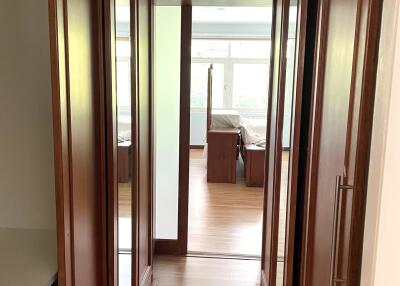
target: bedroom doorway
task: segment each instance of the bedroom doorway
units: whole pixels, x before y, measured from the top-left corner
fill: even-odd
[[[243,256],[257,258],[261,256],[264,189],[264,172],[270,62],[272,15],[272,7],[193,7],[192,22],[190,116],[189,185],[188,240],[188,254],[210,254],[234,256]],[[285,138],[283,146],[287,152],[289,148],[289,138]],[[286,128],[285,134],[290,134],[290,119]],[[283,158],[288,160],[288,155]]]

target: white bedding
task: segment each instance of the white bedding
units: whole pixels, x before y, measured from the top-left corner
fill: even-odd
[[[266,138],[266,119],[260,119],[246,118],[240,115],[238,111],[234,110],[213,110],[212,115],[212,120],[211,127],[216,129],[229,128],[240,128],[242,134],[243,142],[246,144],[255,144],[260,145],[265,144]],[[131,120],[130,116],[118,116],[118,136],[126,141],[131,140]]]
[[[234,110],[214,110],[212,111],[211,120],[211,128],[215,129],[228,128],[239,128],[241,125],[240,119],[241,117],[238,111]]]
[[[261,145],[265,144],[266,138],[266,118],[260,119],[246,118],[240,115],[239,111],[233,110],[213,110],[212,113],[211,128],[215,129],[230,128],[240,128],[241,130],[243,140],[245,144],[254,144]]]
[[[118,136],[122,138],[123,140],[127,141],[131,140],[131,120],[130,116],[123,116],[119,115],[118,118]]]
[[[266,136],[266,120],[264,119],[256,119],[242,118],[241,121],[241,127],[242,138],[244,142],[244,144],[255,144],[261,146],[265,146]]]

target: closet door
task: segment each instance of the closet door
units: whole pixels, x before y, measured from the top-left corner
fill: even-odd
[[[153,204],[152,185],[152,147],[153,141],[151,136],[152,132],[152,101],[151,58],[152,8],[153,10],[152,1],[144,0],[131,0],[131,27],[132,49],[132,91],[132,116],[134,117],[132,135],[134,141],[134,181],[132,205],[132,285],[151,285],[152,281],[153,239],[153,212],[152,208]]]
[[[52,81],[53,113],[55,156],[58,251],[58,275],[59,285],[82,285],[93,286],[106,285],[107,270],[106,261],[106,226],[104,170],[104,135],[103,130],[104,118],[102,112],[103,88],[101,68],[102,61],[101,54],[101,2],[85,0],[50,0],[49,4]]]
[[[269,96],[268,101],[267,124],[266,165],[265,169],[263,225],[262,252],[262,275],[263,285],[276,285],[278,252],[279,209],[281,177],[282,151],[282,131],[283,125],[286,70],[286,55],[288,28],[288,23],[290,0],[275,0],[273,6],[272,40]]]
[[[372,110],[375,85],[376,64],[381,4],[374,0],[322,0],[319,7],[316,61],[316,69],[314,77],[314,87],[310,149],[306,205],[302,273],[301,285],[359,285],[366,187],[370,134],[372,127]]]

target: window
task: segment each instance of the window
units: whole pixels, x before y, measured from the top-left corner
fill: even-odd
[[[191,107],[198,108],[207,108],[207,99],[208,77],[208,68],[210,67],[210,63],[192,63],[191,84]],[[213,64],[213,100],[212,104],[213,108],[223,108],[224,84],[224,70],[222,64]]]
[[[215,40],[193,40],[192,43],[192,57],[199,58],[225,58],[229,56],[229,42],[227,41]]]
[[[266,60],[267,57],[269,57],[270,51],[270,41],[248,41],[238,40],[236,41],[231,41],[231,57],[236,58],[262,59]]]
[[[259,109],[266,109],[267,92],[268,88],[268,69],[267,64],[234,64],[233,73],[233,83],[232,106],[234,108]]]
[[[213,63],[213,109],[225,109],[252,110],[265,113],[268,87],[269,57],[271,46],[269,40],[249,40],[197,39],[192,39],[192,46],[191,96],[191,107],[205,109],[207,105],[207,89],[208,67]]]
[[[116,69],[117,91],[117,103],[119,115],[125,111],[130,111],[124,109],[130,109],[131,103],[131,95],[130,62],[130,43],[129,38],[117,38],[116,43]]]

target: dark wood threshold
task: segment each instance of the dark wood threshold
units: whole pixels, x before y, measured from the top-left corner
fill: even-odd
[[[223,259],[244,260],[261,260],[261,255],[256,255],[236,254],[218,253],[210,252],[190,251],[189,251],[186,256],[187,257],[209,258],[219,259]]]
[[[190,149],[204,149],[204,145],[190,145]]]
[[[184,255],[181,250],[181,246],[179,242],[179,240],[167,239],[156,239],[155,241],[154,254],[157,255]]]

